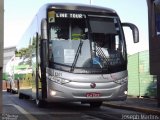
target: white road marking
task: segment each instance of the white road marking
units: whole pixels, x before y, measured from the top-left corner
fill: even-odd
[[[30,120],[39,120],[36,118],[28,112],[26,111],[21,107],[17,105],[13,104],[8,104],[6,105],[11,105],[15,107],[17,109],[23,114]]]

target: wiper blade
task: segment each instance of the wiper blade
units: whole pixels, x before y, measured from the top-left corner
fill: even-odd
[[[76,53],[72,66],[71,67],[70,73],[71,72],[73,72],[75,67],[80,53],[81,53],[81,49],[83,44],[83,41],[81,39]]]

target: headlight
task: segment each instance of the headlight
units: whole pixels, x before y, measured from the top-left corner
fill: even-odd
[[[56,91],[52,90],[50,90],[50,94],[51,96],[55,96],[56,95]]]
[[[53,80],[51,81],[55,82],[59,84],[63,84],[71,82],[69,81],[71,80],[66,80],[66,79],[54,76],[49,75],[47,74],[48,79]]]
[[[115,80],[115,83],[122,84],[126,83],[128,81],[128,77],[125,77],[118,80]]]
[[[69,83],[71,81],[61,78],[57,78],[55,77],[54,81],[57,83],[62,84]]]

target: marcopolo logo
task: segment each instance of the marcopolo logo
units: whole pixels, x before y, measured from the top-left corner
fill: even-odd
[[[95,88],[96,86],[96,84],[95,83],[91,83],[90,86],[91,88]]]

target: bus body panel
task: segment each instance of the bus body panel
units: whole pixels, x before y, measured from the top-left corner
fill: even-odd
[[[125,93],[126,90],[127,92],[127,83],[128,85],[127,78],[127,71],[123,71],[118,73],[108,74],[97,74],[93,75],[89,74],[74,74],[60,71],[49,69],[48,68],[49,73],[47,73],[47,89],[48,87],[47,97],[46,101],[88,101],[95,100],[93,101],[120,100],[125,100],[127,96]],[[115,83],[119,80],[122,80],[120,79],[125,79],[124,81],[120,83]],[[67,80],[66,83],[62,81],[59,80],[62,78],[65,80]],[[52,95],[51,91],[55,91],[56,93],[56,95]],[[91,84],[95,84],[95,86],[96,87],[92,88]],[[91,95],[87,97],[87,94],[91,94]],[[55,74],[59,75],[61,76],[55,76]],[[93,97],[92,95],[93,92]],[[95,97],[94,95],[95,93]]]

